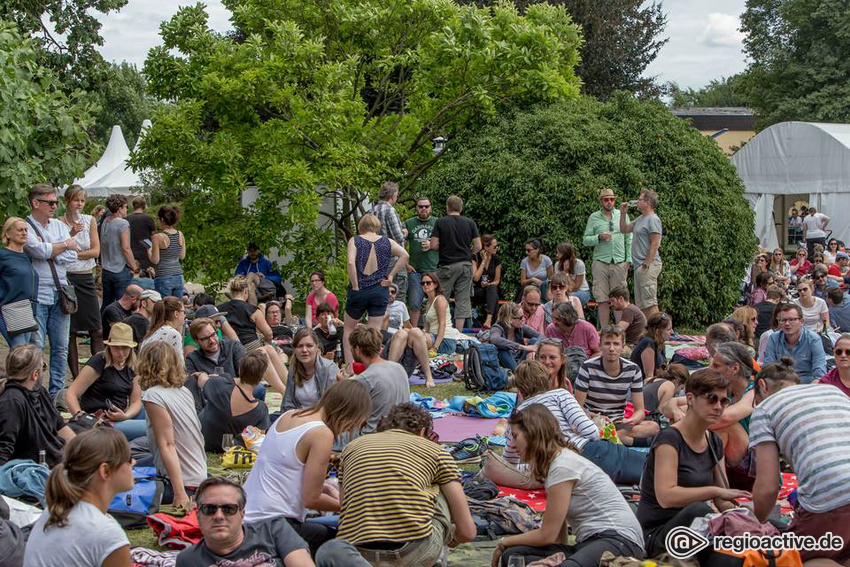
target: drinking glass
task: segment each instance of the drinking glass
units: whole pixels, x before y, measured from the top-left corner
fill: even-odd
[[[508,567],[525,567],[526,563],[525,558],[522,556],[515,555],[510,557],[508,563]]]

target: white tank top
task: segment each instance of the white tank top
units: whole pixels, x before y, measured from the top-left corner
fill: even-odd
[[[262,444],[256,461],[244,486],[247,498],[247,504],[245,512],[245,522],[250,523],[278,516],[282,516],[304,522],[307,510],[304,505],[301,491],[303,474],[306,463],[300,461],[296,452],[298,443],[304,434],[317,427],[324,426],[324,422],[319,420],[305,423],[281,433],[276,430],[276,423],[270,427]]]

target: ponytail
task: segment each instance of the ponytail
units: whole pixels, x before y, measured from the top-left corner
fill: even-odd
[[[67,523],[67,517],[72,509],[83,497],[90,480],[84,486],[72,484],[69,480],[64,461],[54,467],[47,481],[45,493],[49,511],[49,517],[44,527],[53,525],[64,527]]]

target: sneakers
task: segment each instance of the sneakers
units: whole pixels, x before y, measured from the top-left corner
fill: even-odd
[[[483,455],[487,450],[487,443],[479,436],[468,438],[447,447],[454,460],[459,464],[475,463],[480,462]]]

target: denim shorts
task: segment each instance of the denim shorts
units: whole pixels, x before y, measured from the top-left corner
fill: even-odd
[[[358,320],[362,317],[364,313],[368,313],[368,317],[381,317],[385,314],[389,301],[389,287],[384,287],[379,284],[366,289],[355,291],[349,287],[348,291],[345,311],[348,316]]]

